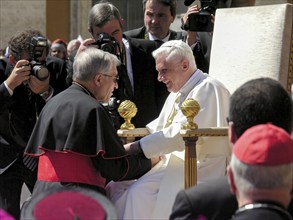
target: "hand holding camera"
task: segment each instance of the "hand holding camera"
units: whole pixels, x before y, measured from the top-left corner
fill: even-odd
[[[44,80],[37,79],[39,78],[33,75],[31,75],[29,80],[28,81],[27,85],[28,85],[31,91],[36,94],[40,94],[44,92],[49,90],[50,85],[49,84],[49,77],[48,77]]]
[[[6,82],[7,86],[13,91],[14,89],[25,81],[29,80],[30,76],[31,69],[29,65],[29,61],[25,60],[19,60],[16,64],[11,73],[5,82]]]
[[[90,46],[92,46],[107,52],[111,53],[115,55],[119,58],[120,54],[120,50],[119,46],[114,37],[113,37],[106,33],[100,33],[97,37],[96,39],[87,39],[83,41],[78,50],[77,54],[78,54],[86,48]]]
[[[201,0],[201,6],[200,10],[197,6],[194,6],[190,7],[185,15],[182,20],[182,29],[189,31],[198,32],[213,32],[214,20],[213,14],[214,15],[216,10],[216,6],[215,6],[217,2],[216,0]],[[195,0],[185,0],[184,5],[189,6]]]
[[[108,52],[115,55],[119,58],[120,50],[119,45],[116,41],[115,38],[106,33],[101,33],[97,36],[96,41],[92,44],[94,45],[98,45],[101,50]]]
[[[96,40],[95,45],[98,45],[101,50],[114,54],[118,53],[117,52],[117,43],[115,39],[115,38],[106,33],[101,33],[97,36]]]

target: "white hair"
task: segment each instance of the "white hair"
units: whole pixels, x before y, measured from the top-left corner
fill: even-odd
[[[153,52],[152,54],[155,59],[159,56],[163,55],[166,56],[166,60],[170,61],[184,58],[188,59],[189,63],[191,67],[196,69],[197,68],[196,65],[192,50],[191,50],[190,46],[181,40],[170,40],[161,45],[159,48],[154,51]]]
[[[235,184],[240,191],[246,192],[252,189],[273,189],[288,188],[292,187],[293,181],[292,183],[293,177],[293,163],[283,165],[273,166],[255,165],[251,165],[244,163],[240,161],[233,155],[232,156],[230,166],[233,172]]]

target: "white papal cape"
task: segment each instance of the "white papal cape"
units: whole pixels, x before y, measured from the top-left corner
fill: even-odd
[[[178,93],[170,93],[158,118],[151,122],[147,126],[151,134],[145,137],[140,140],[141,146],[144,153],[147,158],[164,155],[164,159],[139,179],[133,181],[111,182],[106,187],[109,196],[116,206],[119,219],[168,219],[170,214],[175,197],[179,190],[184,189],[184,142],[180,134],[181,125],[186,122],[186,118],[179,109],[169,128],[163,128],[175,102]],[[183,101],[188,98],[193,98],[199,103],[201,108],[199,113],[194,120],[200,127],[214,127],[227,126],[226,118],[228,114],[230,92],[221,83],[199,70],[197,70],[188,81],[180,90],[180,100],[178,109]],[[209,179],[216,178],[225,175],[226,165],[230,155],[230,147],[227,138],[220,137],[200,138],[197,142],[198,168],[198,181],[203,182]]]

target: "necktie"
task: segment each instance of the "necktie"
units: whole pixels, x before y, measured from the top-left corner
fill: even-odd
[[[155,40],[155,43],[156,41],[159,48],[164,42],[165,41],[159,40]]]
[[[165,128],[169,127],[172,123],[174,118],[178,111],[176,108],[177,104],[178,105],[180,101],[180,95],[182,94],[178,93],[176,96],[176,98],[171,111],[170,115],[169,115],[165,125],[164,128]]]

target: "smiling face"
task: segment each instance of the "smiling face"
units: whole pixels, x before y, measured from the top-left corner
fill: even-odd
[[[146,2],[145,10],[144,15],[144,21],[147,31],[159,39],[163,39],[164,38],[168,35],[170,26],[173,21],[174,21],[174,17],[171,15],[170,6],[166,6],[160,3],[159,3],[155,0],[151,0]]]
[[[183,85],[185,84],[188,79],[190,75],[187,74],[188,68],[188,61],[185,59],[175,59],[169,60],[167,59],[167,55],[160,55],[156,60],[156,68],[158,72],[158,80],[161,82],[165,83],[166,86],[169,92],[178,92]]]

